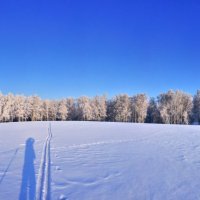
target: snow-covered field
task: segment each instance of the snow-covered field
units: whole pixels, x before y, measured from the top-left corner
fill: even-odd
[[[0,200],[30,200],[34,199],[41,200],[50,199],[55,200],[59,199],[80,200],[130,200],[146,200],[150,199],[163,200],[193,200],[200,199],[200,126],[162,125],[118,123],[88,122],[51,122],[51,127],[49,122],[28,122],[26,123],[10,123],[0,124]]]

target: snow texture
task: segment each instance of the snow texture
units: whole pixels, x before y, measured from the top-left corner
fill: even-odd
[[[183,200],[187,199],[191,200],[200,199],[200,126],[170,125],[137,124],[125,123],[83,122],[27,122],[25,123],[10,123],[0,124],[0,199],[39,200],[104,200],[117,199],[152,200]]]

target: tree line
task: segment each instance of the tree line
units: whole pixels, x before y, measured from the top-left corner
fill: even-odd
[[[111,99],[107,99],[106,96],[96,96],[92,98],[84,96],[75,99],[70,97],[60,100],[43,100],[38,96],[34,96],[14,95],[10,93],[6,95],[0,94],[0,122],[32,121],[66,121],[64,120],[94,121],[129,122],[142,123],[153,123],[176,124],[187,124],[200,123],[200,90],[193,96],[182,91],[176,90],[178,91],[169,90],[168,92],[160,94],[155,98],[150,98],[145,94],[138,94],[133,96],[129,96],[126,94],[121,94],[117,95]]]

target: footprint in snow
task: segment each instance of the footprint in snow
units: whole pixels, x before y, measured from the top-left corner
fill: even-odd
[[[61,194],[59,198],[59,200],[67,200],[67,197],[65,195]]]
[[[58,166],[56,166],[56,170],[59,171],[63,170]]]

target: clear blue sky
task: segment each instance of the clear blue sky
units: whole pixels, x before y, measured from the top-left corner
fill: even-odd
[[[5,0],[0,2],[0,90],[4,93],[13,92],[28,95],[37,94],[43,98],[60,98],[70,96],[76,97],[83,95],[93,96],[97,94],[107,94],[111,96],[120,93],[126,93],[130,95],[140,92],[145,92],[151,96],[155,96],[170,89],[180,89],[193,94],[200,86],[200,2],[196,0],[86,0]]]

